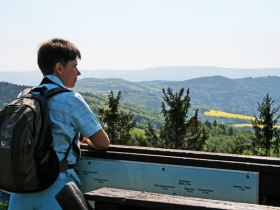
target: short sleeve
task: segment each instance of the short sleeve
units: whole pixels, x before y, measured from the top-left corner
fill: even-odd
[[[72,123],[81,134],[86,137],[90,137],[102,128],[99,122],[94,114],[84,99],[79,93],[75,93],[75,97],[73,97],[74,102],[73,100],[72,120],[71,118]]]

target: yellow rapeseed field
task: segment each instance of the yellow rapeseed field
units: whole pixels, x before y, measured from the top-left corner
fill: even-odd
[[[205,114],[203,115],[208,116],[221,117],[234,118],[248,120],[254,120],[254,117],[250,116],[237,114],[225,112],[223,111],[214,110],[210,110],[203,113]]]
[[[240,128],[243,127],[252,127],[252,124],[235,124],[232,126]]]
[[[251,116],[237,114],[225,112],[223,111],[214,110],[211,110],[204,112],[204,115],[207,116],[219,117],[234,118],[246,120],[254,120],[255,118]],[[249,124],[243,123],[245,124],[235,124],[232,126],[239,127],[252,127],[252,124],[247,123]],[[276,126],[274,127],[280,128],[280,126]]]

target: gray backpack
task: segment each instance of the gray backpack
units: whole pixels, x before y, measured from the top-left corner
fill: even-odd
[[[47,99],[56,94],[70,90],[63,88],[57,88],[46,91],[46,87],[38,87],[34,89],[28,89],[23,92],[22,96],[16,99],[6,106],[0,111],[0,167],[1,171],[0,176],[0,189],[12,192],[20,192],[20,193],[41,191],[49,187],[57,178],[59,173],[69,167],[66,160],[74,140],[72,142],[69,146],[66,156],[63,161],[59,161],[55,151],[52,146],[53,142]]]

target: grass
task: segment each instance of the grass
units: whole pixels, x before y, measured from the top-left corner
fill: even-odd
[[[134,135],[144,135],[145,133],[146,132],[142,129],[137,128],[133,128],[131,131],[131,134]]]

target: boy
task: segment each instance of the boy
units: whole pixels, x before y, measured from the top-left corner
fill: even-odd
[[[74,142],[79,150],[79,135],[85,136],[84,141],[96,149],[107,149],[110,142],[108,136],[105,132],[85,101],[81,95],[72,91],[58,94],[52,97],[48,101],[49,109],[49,113],[52,125],[52,131],[54,147],[59,159],[62,160],[66,156],[66,152],[74,137],[76,138]],[[52,82],[40,86],[46,86],[48,90],[57,87],[70,88],[74,88],[78,76],[81,74],[77,67],[78,64],[77,59],[81,59],[81,54],[77,47],[72,43],[66,40],[60,39],[53,39],[42,44],[38,51],[37,59],[38,65],[44,77],[46,77]],[[60,173],[57,180],[47,189],[40,192],[23,194],[19,193],[11,193],[9,208],[11,210],[29,210],[33,209],[48,210],[54,210],[61,209],[55,198],[55,196],[60,189],[69,182],[73,181],[79,184],[79,178],[72,168]],[[75,164],[79,156],[72,146],[69,154],[67,160],[70,165]]]

